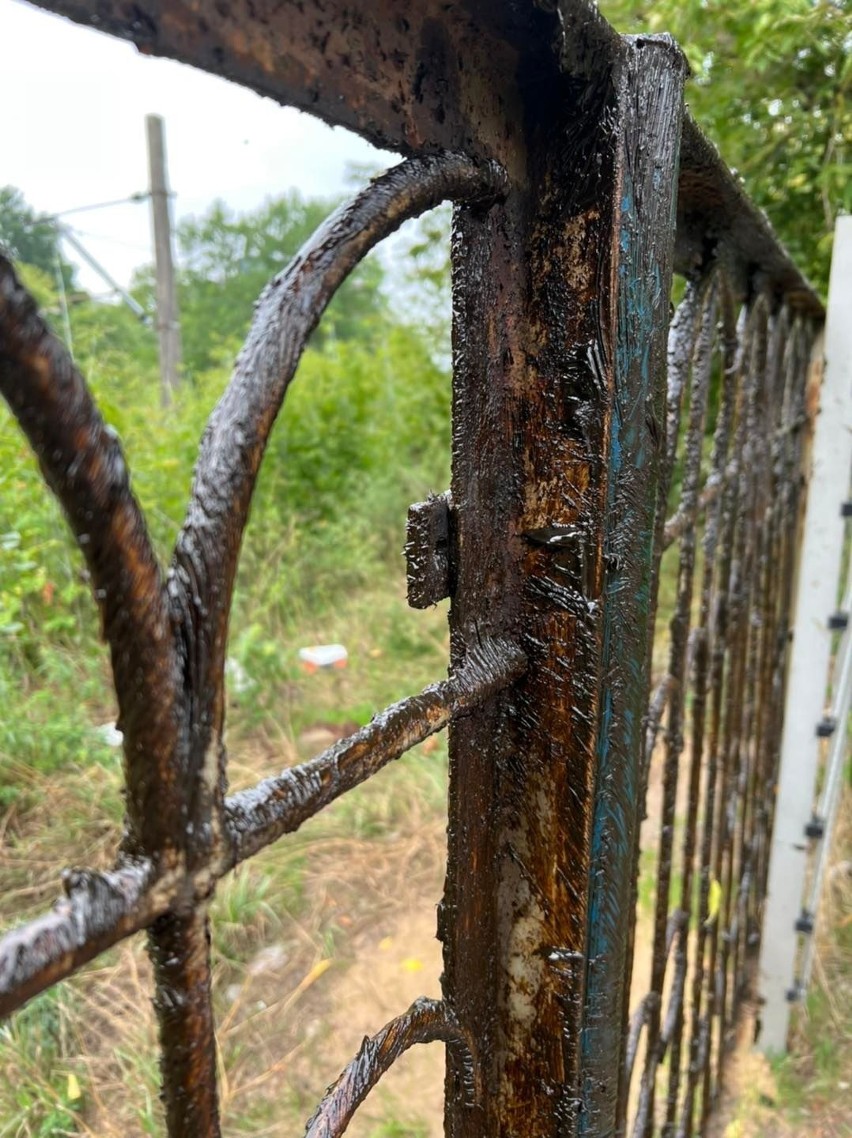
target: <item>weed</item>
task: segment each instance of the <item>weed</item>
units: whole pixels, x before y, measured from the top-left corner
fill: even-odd
[[[74,1014],[67,990],[53,989],[36,998],[11,1021],[0,1028],[0,1071],[4,1072],[0,1085],[0,1135],[13,1134],[22,1138],[50,1138],[78,1133],[79,1111],[84,1103],[84,1080],[75,1061],[71,1023]]]

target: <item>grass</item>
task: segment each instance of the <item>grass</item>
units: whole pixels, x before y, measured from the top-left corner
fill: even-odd
[[[260,1135],[302,1125],[326,1083],[338,1074],[326,1025],[334,986],[358,956],[360,939],[409,895],[421,897],[425,871],[437,895],[446,787],[446,742],[434,738],[219,883],[211,909],[215,1001],[221,1056],[223,1113],[228,1133]],[[370,718],[374,712],[446,674],[446,613],[442,608],[416,614],[406,607],[399,565],[385,570],[370,589],[344,594],[335,607],[265,625],[261,634],[231,636],[253,687],[230,696],[228,738],[231,784],[244,787],[291,764]],[[102,1138],[162,1134],[155,1024],[150,1006],[150,973],[141,937],[102,956],[80,975],[35,999],[0,1033],[0,1134],[34,1138],[66,1134],[96,1134]],[[122,816],[120,754],[91,729],[114,717],[103,657],[84,662],[60,650],[50,667],[36,674],[18,717],[3,729],[0,757],[6,794],[0,862],[0,919],[5,927],[45,909],[58,891],[58,870],[64,864],[108,865],[115,853]],[[428,1125],[408,1115],[397,1100],[377,1097],[369,1123],[375,1136],[427,1135]],[[341,640],[351,652],[346,670],[306,674],[297,663],[300,644]]]

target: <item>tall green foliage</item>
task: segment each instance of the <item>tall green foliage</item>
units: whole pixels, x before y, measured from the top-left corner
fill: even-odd
[[[246,335],[256,299],[269,280],[286,267],[305,241],[330,213],[334,203],[304,199],[297,192],[270,200],[254,212],[238,215],[218,201],[202,217],[186,220],[178,226],[178,243],[180,252],[179,295],[185,366],[194,375],[233,355]],[[383,275],[379,261],[370,257],[341,288],[316,334],[321,341],[332,336],[343,340],[361,340],[370,333],[371,322],[383,315],[384,303],[380,287]]]
[[[743,177],[748,193],[766,212],[794,259],[823,291],[827,284],[833,225],[837,211],[852,211],[852,20],[847,0],[653,0],[600,0],[603,13],[622,32],[670,32],[683,47],[694,74],[686,93],[693,114],[725,158]]]

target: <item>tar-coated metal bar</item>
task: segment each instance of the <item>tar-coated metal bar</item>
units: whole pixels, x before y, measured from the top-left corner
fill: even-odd
[[[704,762],[710,655],[709,649],[713,631],[713,590],[720,533],[721,493],[724,489],[723,473],[728,457],[735,416],[736,390],[732,356],[735,341],[729,336],[723,338],[721,358],[721,398],[714,439],[710,478],[721,492],[707,503],[707,515],[702,547],[704,561],[701,579],[700,604],[697,627],[689,634],[693,641],[692,662],[693,697],[691,720],[687,818],[682,840],[680,910],[684,918],[678,930],[675,948],[676,1003],[673,994],[669,1001],[676,1011],[665,1041],[669,1049],[669,1076],[666,1099],[665,1134],[672,1135],[677,1120],[682,1073],[681,1054],[686,1026],[686,990],[690,927],[697,914],[697,927],[694,935],[701,941],[709,894],[709,876],[695,864],[702,785],[701,779]],[[731,325],[730,296],[723,280],[720,291],[723,330]],[[700,873],[698,913],[694,914],[693,880],[696,873]],[[708,772],[705,794],[712,800],[711,778]],[[692,1049],[689,1054],[689,1070],[695,1064],[696,1054]],[[697,994],[693,978],[693,997]]]
[[[727,602],[729,615],[728,638],[730,669],[724,704],[721,783],[716,821],[716,845],[713,878],[720,890],[720,904],[712,924],[708,981],[713,983],[714,1032],[702,1082],[701,1129],[718,1097],[722,1064],[729,1047],[734,1014],[728,996],[738,997],[737,986],[730,983],[732,968],[736,967],[736,948],[732,943],[733,925],[739,914],[740,889],[744,876],[746,794],[748,783],[748,762],[753,753],[747,725],[752,691],[751,668],[754,628],[751,622],[753,593],[757,587],[755,557],[754,510],[756,483],[766,456],[758,438],[760,396],[764,375],[769,316],[768,299],[760,294],[750,306],[743,335],[743,388],[740,410],[740,435],[737,454],[743,458],[732,518],[732,554]]]
[[[635,905],[633,891],[644,762],[645,734],[643,723],[650,681],[648,629],[652,608],[656,519],[656,480],[660,471],[666,401],[666,357],[677,183],[674,172],[679,154],[685,60],[670,39],[639,39],[629,43],[623,93],[626,109],[623,123],[613,396],[604,546],[601,683],[592,838],[585,1018],[582,1030],[583,1107],[578,1128],[580,1134],[605,1134],[615,1129],[620,1105],[616,1075],[623,1061],[628,1013],[628,990],[624,980],[629,949],[624,931],[630,924]],[[660,177],[660,166],[671,170],[668,179]]]
[[[229,617],[238,559],[253,492],[269,433],[277,416],[308,338],[337,289],[369,250],[408,219],[447,199],[478,203],[488,202],[506,191],[506,173],[494,163],[476,163],[461,155],[442,154],[408,160],[374,179],[365,190],[335,212],[306,243],[288,267],[266,287],[256,307],[251,329],[225,393],[211,416],[202,441],[186,518],[175,548],[169,581],[172,618],[184,643],[191,686],[201,696],[187,764],[196,777],[199,791],[187,818],[197,831],[212,834],[223,824],[221,796],[225,782],[224,757],[220,743],[224,719],[224,667]],[[216,822],[211,828],[197,812],[212,811]]]
[[[132,931],[148,926],[163,1054],[164,1095],[170,1138],[219,1135],[206,905],[217,878],[426,736],[451,721],[447,884],[438,922],[445,955],[444,1004],[418,1005],[366,1045],[314,1121],[319,1133],[338,1133],[388,1060],[412,1040],[451,1024],[445,1119],[449,1138],[598,1138],[705,1133],[752,978],[767,883],[802,499],[800,473],[812,430],[807,369],[823,307],[713,149],[680,109],[681,61],[665,40],[620,38],[587,0],[426,0],[403,10],[391,0],[314,0],[278,6],[239,0],[48,0],[46,7],[242,82],[412,157],[338,212],[263,296],[248,344],[204,440],[185,526],[165,585],[120,455],[68,357],[38,319],[6,262],[0,261],[0,384],[27,434],[87,556],[111,651],[125,743],[128,824],[118,868],[110,875],[76,874],[57,910],[0,942],[1,1007],[10,1009]],[[451,595],[451,676],[315,760],[226,801],[224,659],[234,578],[257,467],[301,350],[336,287],[369,248],[402,221],[446,197],[454,198],[454,436],[452,513],[415,533],[415,600]],[[647,807],[655,886],[649,952],[636,934],[640,821]],[[666,675],[650,677],[658,602],[678,565]],[[658,379],[672,265],[688,279],[670,337],[667,405]],[[650,984],[627,1019],[632,958]]]
[[[475,1103],[482,1095],[474,1041],[459,1025],[443,1001],[420,998],[402,1015],[392,1021],[373,1037],[365,1039],[358,1053],[330,1088],[307,1125],[305,1138],[337,1138],[344,1133],[357,1108],[383,1075],[404,1052],[414,1045],[442,1041],[452,1050],[460,1067],[467,1072],[466,1096],[469,1105]]]
[[[519,197],[480,220],[458,211],[454,236],[455,358],[453,499],[456,515],[458,578],[451,611],[452,651],[461,654],[492,628],[519,628],[531,668],[509,697],[451,730],[450,861],[439,931],[445,945],[445,995],[461,1021],[489,1043],[482,1056],[488,1094],[481,1111],[461,1111],[454,1105],[456,1072],[448,1071],[446,1127],[450,1135],[480,1136],[523,1126],[524,1134],[575,1133],[583,1124],[584,1094],[594,1099],[593,1116],[615,1116],[622,997],[615,981],[616,1017],[606,1024],[611,1059],[605,1085],[581,1042],[587,1013],[589,880],[593,870],[594,793],[600,735],[609,737],[602,697],[609,671],[624,666],[624,686],[609,697],[628,713],[635,699],[636,738],[643,735],[645,623],[630,631],[642,645],[621,664],[605,631],[607,605],[621,600],[605,594],[605,581],[629,572],[638,592],[647,595],[653,532],[630,457],[618,471],[617,448],[656,462],[662,408],[654,396],[666,312],[657,312],[668,271],[663,234],[672,227],[670,183],[652,206],[643,154],[676,146],[678,112],[675,58],[662,43],[644,42],[626,48],[624,67],[595,85],[590,123],[582,123],[560,101],[543,108],[532,166],[535,176]],[[646,151],[635,122],[641,95],[651,91],[654,80],[652,127],[660,136]],[[630,270],[635,258],[660,274],[661,292],[635,290]],[[623,805],[601,797],[601,832],[617,837]],[[618,535],[631,534],[648,548],[648,564],[629,564]],[[600,1008],[609,998],[593,977],[597,1006],[590,1021],[605,1034]],[[627,907],[627,896],[603,890],[600,904]],[[632,336],[648,346],[646,365],[632,354]],[[640,58],[649,75],[647,89],[631,68]],[[633,855],[631,813],[624,848],[628,863]],[[617,513],[609,528],[604,520],[611,493]],[[555,225],[567,237],[554,247],[548,236]],[[482,875],[478,889],[470,888],[470,864]],[[504,422],[529,424],[525,432],[503,430]],[[517,266],[527,266],[528,280],[517,280]]]
[[[169,912],[157,920],[149,930],[149,951],[153,966],[156,987],[154,1005],[158,1020],[161,1051],[160,1064],[167,1133],[182,1138],[217,1138],[221,1135],[216,1074],[216,1049],[211,987],[210,938],[206,904],[197,902],[188,914]]]
[[[704,955],[705,941],[712,923],[708,923],[717,778],[726,620],[726,609],[717,600],[726,590],[728,560],[725,555],[728,534],[723,524],[726,506],[734,486],[726,482],[719,497],[708,513],[703,545],[704,567],[702,578],[699,623],[700,633],[694,658],[693,750],[689,806],[691,828],[697,824],[696,814],[701,814],[701,838],[695,851],[698,857],[699,892],[695,927],[691,992],[691,1027],[686,1084],[678,1133],[691,1134],[696,1086],[708,1052],[704,1041],[706,1020],[702,1018],[704,993]],[[722,278],[721,299],[722,358],[721,363],[722,399],[714,443],[713,472],[717,473],[727,460],[735,425],[739,387],[736,363],[736,322],[730,292]],[[696,808],[694,773],[706,761],[706,773],[702,800]],[[678,945],[679,953],[690,946]],[[684,864],[688,854],[685,838]]]
[[[640,999],[629,1023],[621,1096],[634,1133],[687,1138],[705,1129],[710,1110],[722,1091],[724,1066],[752,980],[767,857],[787,653],[787,621],[796,560],[802,456],[808,432],[807,401],[808,359],[814,331],[785,305],[774,309],[764,296],[756,296],[737,319],[735,291],[725,265],[707,274],[700,336],[694,340],[695,319],[686,308],[675,324],[689,349],[670,353],[669,417],[681,449],[669,459],[680,486],[677,507],[664,527],[658,514],[658,549],[677,545],[679,583],[671,628],[669,670],[657,683],[646,721],[648,762],[662,777],[651,989]],[[719,392],[710,407],[715,423],[712,452],[707,454],[696,370],[703,354],[707,382]],[[684,361],[694,357],[688,421],[682,434],[678,423]],[[666,719],[663,756],[653,754],[663,715]],[[690,578],[701,580],[696,607]],[[718,319],[708,308],[718,304]]]
[[[91,574],[94,595],[102,614],[104,635],[109,645],[119,709],[119,725],[124,734],[131,841],[134,852],[156,851],[156,856],[173,861],[182,831],[179,804],[162,788],[174,780],[181,684],[178,656],[171,639],[162,575],[138,504],[131,491],[128,472],[117,435],[105,424],[67,350],[50,331],[6,259],[0,256],[0,388],[34,449],[46,480],[62,505]]]
[[[482,705],[522,676],[527,666],[523,652],[510,642],[497,640],[476,646],[451,678],[427,688],[418,695],[397,703],[376,717],[367,726],[310,761],[229,798],[226,804],[226,837],[229,865],[236,865],[282,835],[295,830],[309,817],[423,740],[446,726],[455,717],[461,716]]]
[[[71,974],[120,940],[138,931],[167,910],[172,898],[169,887],[156,892],[150,888],[153,875],[151,863],[142,862],[128,864],[105,875],[81,870],[67,871],[64,877],[65,894],[47,914],[7,933],[0,941],[0,1018],[4,1018],[34,995]]]
[[[47,914],[10,931],[0,941],[0,1018],[7,1015],[58,980],[67,977],[108,947],[147,927],[176,907],[186,911],[209,895],[212,885],[235,865],[285,833],[292,832],[320,810],[458,716],[464,715],[524,674],[526,659],[516,647],[505,642],[478,647],[456,675],[388,708],[363,729],[309,761],[225,800],[227,825],[219,845],[211,850],[210,861],[187,875],[173,870],[159,876],[148,860],[126,861],[109,874],[74,869],[64,874],[65,897]]]
[[[695,534],[690,530],[683,536],[674,615],[671,620],[669,672],[675,683],[674,694],[669,701],[664,763],[661,832],[658,861],[656,906],[650,988],[660,998],[649,1014],[646,1042],[646,1064],[634,1132],[635,1138],[648,1138],[653,1128],[656,1069],[662,1058],[661,1033],[661,1012],[666,960],[666,938],[679,763],[684,744],[682,723],[695,557]],[[713,358],[714,336],[718,301],[717,290],[711,289],[706,295],[693,357],[688,421],[685,439],[682,499],[685,511],[693,509],[699,493],[704,425]]]

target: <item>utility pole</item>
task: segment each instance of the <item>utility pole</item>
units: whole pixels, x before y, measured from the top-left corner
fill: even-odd
[[[157,326],[160,359],[162,404],[169,406],[180,381],[181,341],[173,256],[169,193],[166,164],[163,118],[156,115],[147,115],[146,122],[155,255]]]

